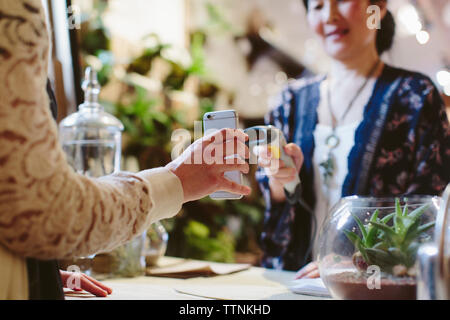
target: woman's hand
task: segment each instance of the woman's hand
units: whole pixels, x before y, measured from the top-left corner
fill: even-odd
[[[218,191],[225,191],[235,194],[248,195],[252,191],[249,187],[230,181],[224,177],[224,173],[228,171],[240,171],[246,174],[249,172],[249,165],[243,160],[249,158],[249,151],[245,143],[248,138],[247,134],[240,130],[230,129],[223,129],[214,133],[197,140],[177,158],[165,166],[170,170],[180,179],[184,193],[184,202],[197,200]],[[240,157],[229,159],[225,159],[225,157],[236,155]]]
[[[291,143],[284,146],[285,153],[293,158],[295,164],[295,168],[288,168],[282,160],[274,158],[271,151],[266,147],[261,146],[256,149],[258,157],[258,165],[264,168],[266,173],[269,178],[269,184],[271,192],[272,200],[279,202],[285,201],[284,185],[294,180],[299,173],[303,164],[304,157],[300,147],[293,143]]]
[[[306,279],[319,278],[320,276],[318,267],[318,263],[315,261],[313,261],[298,271],[295,277],[295,279]]]
[[[64,287],[71,289],[75,291],[80,291],[84,290],[93,294],[99,297],[106,297],[107,295],[112,293],[112,289],[108,287],[100,282],[86,275],[87,274],[71,272],[60,270],[60,273],[63,284]],[[79,287],[77,286],[79,283]]]

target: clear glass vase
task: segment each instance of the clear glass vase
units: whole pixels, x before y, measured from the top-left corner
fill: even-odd
[[[167,248],[168,238],[168,234],[162,223],[158,221],[151,225],[147,231],[145,239],[145,243],[143,251],[143,255],[145,258],[146,267],[156,266],[160,257],[164,256]]]
[[[342,199],[332,210],[322,226],[317,245],[318,258],[320,275],[325,284],[333,297],[339,299],[416,299],[416,290],[415,263],[417,251],[420,245],[433,240],[434,224],[440,203],[440,197],[424,196],[419,196],[404,198],[378,198],[353,196]]]

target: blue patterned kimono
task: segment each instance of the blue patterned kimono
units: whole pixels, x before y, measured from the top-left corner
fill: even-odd
[[[363,119],[355,133],[355,143],[348,157],[349,170],[342,188],[342,196],[361,195],[381,197],[418,194],[440,195],[450,181],[450,128],[444,104],[438,91],[429,78],[421,74],[386,66],[376,83],[372,96],[365,108]],[[266,202],[266,208],[261,243],[264,254],[262,263],[263,267],[297,270],[311,260],[309,249],[312,228],[310,215],[300,206],[292,206],[287,203],[271,203],[268,179],[263,170],[258,169],[256,176]],[[300,146],[304,154],[304,163],[300,173],[302,184],[302,199],[313,209],[315,204],[313,164],[314,142],[313,134],[318,120],[317,109],[320,98],[320,84],[324,77],[294,81],[281,94],[274,109],[266,115],[265,124],[272,124],[283,131],[288,142],[292,142]]]

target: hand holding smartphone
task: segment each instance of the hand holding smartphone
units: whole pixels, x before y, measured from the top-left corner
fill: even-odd
[[[237,113],[233,110],[227,110],[223,111],[219,111],[206,113],[203,118],[204,134],[206,135],[214,130],[220,130],[224,128],[237,129],[238,125],[238,118]],[[216,200],[231,199],[240,199],[244,196],[237,194],[230,193],[228,192],[220,191],[214,193],[210,195],[211,198]],[[239,184],[243,184],[243,179],[241,171],[230,171],[224,173],[225,177],[230,180]]]

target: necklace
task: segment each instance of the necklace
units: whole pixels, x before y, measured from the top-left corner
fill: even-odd
[[[326,157],[324,161],[319,164],[322,171],[324,182],[328,187],[331,179],[334,175],[335,170],[336,166],[336,162],[335,158],[333,154],[334,149],[336,149],[340,143],[340,138],[337,136],[336,131],[338,124],[342,122],[345,118],[351,109],[355,102],[362,92],[377,69],[381,62],[379,58],[370,71],[363,84],[359,89],[354,97],[350,102],[348,106],[343,114],[339,120],[336,119],[332,111],[331,104],[331,89],[330,83],[328,83],[327,90],[327,104],[330,114],[332,118],[332,131],[330,135],[326,138],[325,143],[328,148],[328,152]]]

